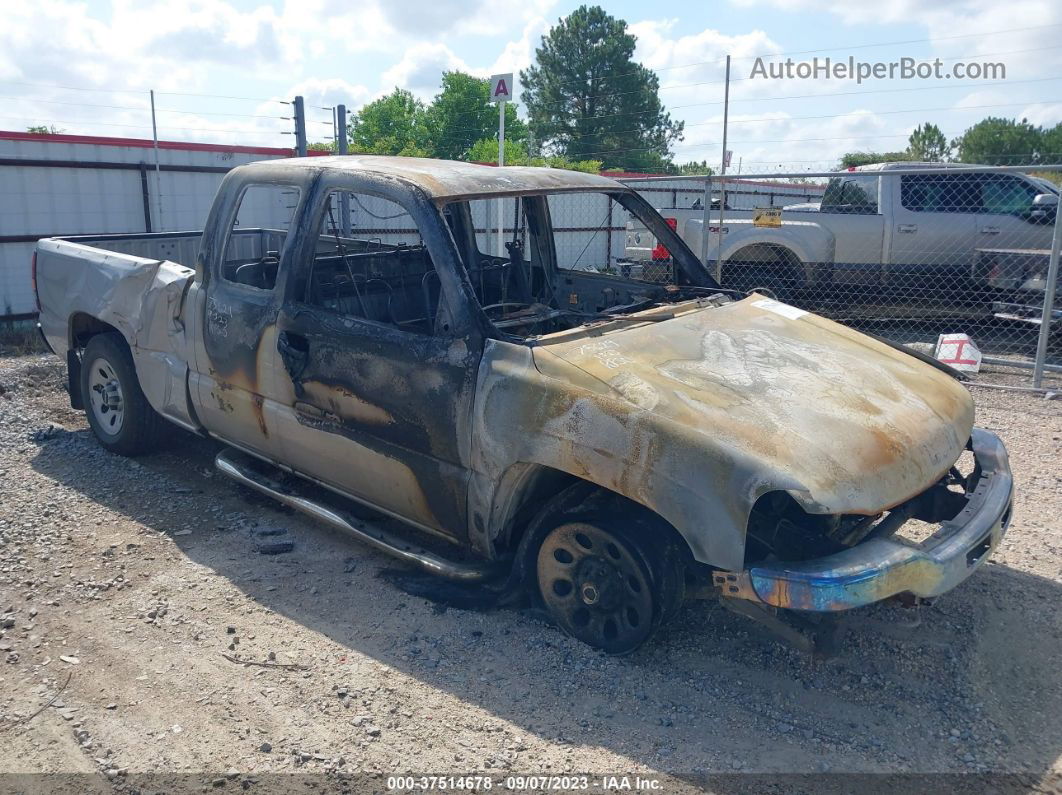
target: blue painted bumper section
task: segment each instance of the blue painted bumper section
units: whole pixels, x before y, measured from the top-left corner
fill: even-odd
[[[998,544],[1010,523],[1013,491],[1013,482],[1005,447],[996,435],[975,427],[971,437],[971,447],[980,469],[980,477],[968,494],[967,506],[956,516],[944,522],[931,537],[919,545],[896,538],[874,539],[827,557],[796,563],[777,563],[754,567],[742,573],[716,573],[715,581],[726,595],[789,609],[820,612],[842,611],[870,604],[904,592],[927,598],[947,592],[972,574],[987,559]]]

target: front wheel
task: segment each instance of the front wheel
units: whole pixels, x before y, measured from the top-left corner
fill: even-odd
[[[542,601],[556,623],[566,632],[591,646],[612,654],[625,654],[641,646],[666,619],[675,613],[683,592],[682,571],[678,555],[660,546],[671,542],[657,534],[651,544],[646,535],[618,524],[574,521],[556,527],[543,538],[537,557],[537,579]]]
[[[152,451],[159,446],[164,432],[164,422],[149,404],[140,386],[131,354],[125,342],[117,333],[95,335],[90,339],[82,355],[81,376],[81,392],[89,424],[101,445],[109,451],[128,456],[133,456]]]

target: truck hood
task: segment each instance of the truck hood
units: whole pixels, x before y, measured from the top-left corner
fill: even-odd
[[[831,321],[755,294],[742,301],[708,308],[693,302],[651,310],[637,317],[658,318],[644,324],[618,323],[546,336],[534,350],[535,366],[546,375],[585,385],[592,380],[640,410],[677,424],[681,433],[702,439],[706,450],[725,452],[762,465],[765,483],[781,483],[808,512],[877,514],[916,495],[940,478],[961,454],[973,426],[973,403],[968,391],[949,375],[901,351]]]

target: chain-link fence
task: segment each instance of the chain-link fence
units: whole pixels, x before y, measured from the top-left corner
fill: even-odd
[[[971,336],[986,357],[1034,369],[1037,386],[1044,368],[1062,371],[1062,306],[1057,302],[1058,198],[1062,165],[1021,168],[892,164],[834,173],[761,175],[691,179],[657,178],[626,181],[652,203],[724,286],[745,291],[754,290],[901,343],[936,343],[941,334],[962,333]],[[670,255],[647,227],[621,208],[610,208],[608,230],[611,241],[604,269],[620,271],[648,280],[668,282],[674,278]],[[568,217],[593,218],[598,208],[585,205]],[[1053,308],[1045,315],[1045,296],[1052,295]]]

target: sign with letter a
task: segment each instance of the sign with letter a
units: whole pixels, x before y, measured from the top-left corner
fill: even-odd
[[[493,75],[490,80],[490,98],[492,102],[501,102],[512,101],[514,97],[515,89],[512,73],[501,74]]]

